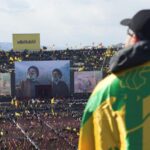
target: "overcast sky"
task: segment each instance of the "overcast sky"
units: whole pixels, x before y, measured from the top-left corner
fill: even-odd
[[[134,13],[141,9],[146,9],[150,8],[150,0],[0,0],[0,42],[12,42],[12,33],[40,33],[41,39],[41,44],[48,46],[54,44],[58,47],[65,47],[68,43],[68,45],[73,47],[81,45],[92,45],[93,41],[96,45],[102,42],[106,46],[119,43],[124,42],[126,34],[126,28],[119,25],[119,21],[127,17],[133,17]]]

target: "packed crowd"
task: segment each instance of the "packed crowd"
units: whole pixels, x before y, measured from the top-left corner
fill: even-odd
[[[28,51],[26,50],[22,52],[16,52],[12,50],[8,52],[2,51],[0,51],[0,72],[12,72],[10,71],[14,70],[14,62],[17,61],[28,61],[33,60],[37,61],[44,60],[70,60],[71,62],[71,67],[73,70],[77,70],[80,69],[88,71],[95,70],[101,70],[103,66],[104,68],[108,65],[103,63],[105,59],[110,57],[115,54],[116,49],[108,48],[110,49],[98,49],[90,50],[92,49],[82,50],[70,50],[52,51],[41,51],[43,50],[36,52],[38,51]]]
[[[51,101],[46,100],[41,101],[37,99],[35,100],[32,99],[27,102],[20,102],[19,104],[13,103],[0,103],[0,112],[1,110],[0,117],[1,121],[0,128],[0,149],[28,149],[68,149],[72,150],[73,149],[77,149],[77,147],[79,132],[80,123],[83,109],[86,103],[86,100],[80,99],[75,101],[75,100],[68,99],[67,101],[62,99],[56,99],[53,104]],[[7,112],[4,111],[7,106]],[[38,107],[37,105],[38,102]]]
[[[13,98],[11,102],[4,102],[0,103],[0,149],[10,150],[19,149],[24,149],[22,150],[31,149],[55,149],[62,150],[66,149],[70,150],[77,149],[80,123],[84,107],[88,99],[77,99],[72,97],[67,99],[30,99],[23,101],[19,101]],[[116,50],[112,49],[91,49],[89,50],[79,50],[49,51],[38,51],[40,52],[28,51],[18,52],[10,51],[8,52],[0,51],[0,72],[14,72],[14,61],[26,61],[37,60],[35,61],[44,60],[70,60],[71,64],[71,71],[84,71],[103,70],[104,76],[108,74],[108,66],[110,57],[115,54]]]

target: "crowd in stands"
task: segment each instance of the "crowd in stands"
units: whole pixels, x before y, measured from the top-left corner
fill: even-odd
[[[77,149],[77,147],[79,132],[80,123],[83,109],[87,101],[83,99],[75,100],[67,99],[67,101],[63,99],[55,99],[54,103],[51,103],[51,100],[40,101],[37,99],[32,99],[27,102],[22,101],[18,103],[16,99],[14,102],[0,103],[0,122],[1,120],[0,129],[0,149],[16,149],[22,147],[21,149],[50,149],[48,148],[57,149]]]
[[[0,149],[5,150],[24,149],[22,150],[31,149],[55,149],[62,150],[66,149],[70,150],[77,149],[80,123],[84,107],[88,99],[75,99],[72,97],[65,99],[54,99],[53,103],[50,99],[29,99],[25,101],[18,101],[17,99],[13,99],[9,102],[1,102],[0,105]],[[110,48],[108,49],[98,49],[74,50],[52,51],[28,51],[16,52],[12,50],[8,52],[0,51],[0,72],[10,72],[10,73],[14,71],[14,61],[25,61],[56,60],[70,60],[71,64],[71,70],[76,71],[86,71],[101,70],[104,72],[104,76],[108,74],[109,59],[115,54],[116,50]]]
[[[3,51],[0,51],[0,72],[5,72],[13,70],[15,61],[27,61],[34,60],[32,61],[49,60],[70,60],[71,62],[71,67],[77,69],[82,68],[82,70],[90,71],[95,70],[101,70],[103,66],[104,68],[106,67],[103,65],[103,61],[107,58],[110,58],[115,53],[116,49],[110,49],[112,48],[106,49],[102,48],[104,49],[96,49],[90,50],[92,49],[80,50],[62,50],[56,51],[58,50],[52,51],[41,51],[43,50],[37,51],[31,51],[25,50],[21,52],[14,51],[12,50],[7,52]]]

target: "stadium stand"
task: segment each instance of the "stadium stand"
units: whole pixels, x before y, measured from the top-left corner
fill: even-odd
[[[82,93],[83,96],[79,95],[75,95],[72,91],[68,98],[54,98],[53,104],[49,98],[45,98],[39,99],[40,98],[19,100],[15,97],[14,82],[12,81],[11,88],[12,86],[12,93],[10,96],[6,95],[1,95],[0,98],[0,149],[8,150],[23,149],[21,150],[32,149],[59,149],[57,150],[65,149],[72,150],[77,149],[80,123],[84,107],[90,94],[91,93],[86,94]],[[12,50],[8,52],[0,51],[0,73],[10,73],[13,80],[13,76],[15,73],[14,62],[28,61],[59,60],[70,60],[70,72],[79,71],[88,71],[103,70],[103,77],[108,74],[109,59],[115,54],[116,50],[110,48],[108,49],[98,49],[74,50],[52,51],[42,51],[35,52],[26,50],[22,52],[16,52]]]

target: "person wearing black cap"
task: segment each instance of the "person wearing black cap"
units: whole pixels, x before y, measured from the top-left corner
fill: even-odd
[[[128,27],[127,34],[128,32],[128,37],[124,49],[120,50],[111,60],[110,65],[110,74],[104,79],[98,83],[91,96],[87,104],[83,114],[80,132],[78,150],[92,150],[96,149],[103,150],[149,150],[150,148],[149,140],[150,138],[150,9],[142,10],[138,12],[130,19],[125,19],[121,21],[121,24]]]

